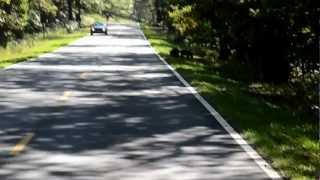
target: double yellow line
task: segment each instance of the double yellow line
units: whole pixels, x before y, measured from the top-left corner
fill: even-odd
[[[35,135],[35,133],[27,133],[11,150],[9,155],[16,156],[20,154],[25,150],[27,146]],[[59,100],[65,101],[69,99],[71,97],[72,93],[71,91],[64,91],[63,95],[59,98]],[[85,73],[81,73],[80,76],[81,79],[86,79],[89,73],[87,72],[83,72]]]
[[[87,76],[90,74],[88,72],[84,72],[80,74],[80,78],[83,79],[87,79]]]
[[[35,134],[33,133],[27,133],[15,146],[11,149],[10,154],[10,155],[15,156],[19,155],[22,152],[26,149],[27,145],[31,141]]]
[[[63,95],[58,99],[61,101],[65,101],[69,100],[72,95],[72,92],[70,91],[64,91]],[[80,74],[80,78],[84,80],[85,79],[87,79],[89,72],[84,72]]]
[[[63,94],[59,99],[61,101],[67,101],[69,98],[70,100],[70,98],[72,94],[72,92],[70,91],[64,91]]]

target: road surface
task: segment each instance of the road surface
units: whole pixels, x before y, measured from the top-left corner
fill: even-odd
[[[203,106],[160,60],[149,46],[138,27],[131,25],[110,25],[110,36],[98,35],[85,37],[70,45],[31,61],[15,65],[8,69],[0,71],[0,180],[166,180],[201,180],[224,179],[269,179],[267,175],[248,155],[219,124]]]

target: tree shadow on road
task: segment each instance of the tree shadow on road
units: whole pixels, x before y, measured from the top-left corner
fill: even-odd
[[[137,54],[131,53],[110,54],[107,47],[99,46],[107,51],[93,54],[88,53],[56,52],[52,55],[43,57],[37,60],[19,65],[13,69],[0,72],[0,143],[11,148],[26,132],[32,132],[36,135],[29,145],[27,150],[20,155],[15,157],[7,156],[0,164],[0,179],[7,179],[117,179],[143,178],[150,179],[224,179],[258,179],[265,176],[248,157],[241,148],[193,96],[187,88],[183,86],[161,61],[152,53]],[[143,44],[135,44],[141,51],[146,49]],[[71,46],[69,48],[95,48],[97,47]]]

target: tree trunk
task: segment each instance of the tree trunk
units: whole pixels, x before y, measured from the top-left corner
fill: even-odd
[[[156,13],[155,23],[159,24],[160,22],[161,24],[162,18],[161,14],[162,12],[161,11],[160,0],[155,0],[154,4],[155,8],[155,15]]]
[[[4,47],[5,48],[6,48],[8,40],[8,39],[5,33],[6,31],[4,28],[3,30],[0,26],[0,46]]]
[[[73,0],[67,0],[68,6],[68,18],[70,21],[74,20],[73,14],[72,3],[73,5]]]
[[[81,4],[80,0],[76,0],[76,5],[77,9],[76,20],[78,22],[78,26],[81,27]]]

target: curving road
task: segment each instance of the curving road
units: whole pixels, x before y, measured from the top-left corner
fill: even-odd
[[[131,25],[110,25],[109,36],[98,35],[85,37],[70,45],[52,53],[44,55],[33,61],[18,64],[0,72],[0,180],[159,180],[266,179],[270,178],[213,117],[193,95],[158,58],[142,35],[138,27]]]

